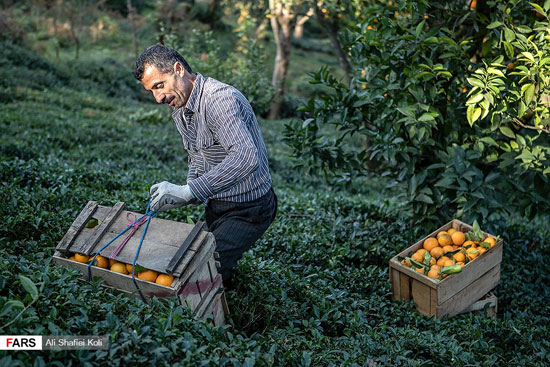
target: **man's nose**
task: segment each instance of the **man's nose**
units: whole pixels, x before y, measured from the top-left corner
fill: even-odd
[[[163,101],[165,97],[164,93],[156,91],[153,91],[153,94],[155,99],[158,104],[163,103]]]

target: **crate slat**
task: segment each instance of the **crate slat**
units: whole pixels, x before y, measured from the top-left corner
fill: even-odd
[[[57,251],[65,252],[69,250],[80,233],[92,216],[98,207],[98,203],[94,201],[89,201],[81,212],[77,217],[68,230],[62,239],[56,247]]]
[[[109,212],[102,222],[95,228],[93,233],[88,240],[80,250],[76,251],[85,255],[90,255],[101,238],[105,235],[112,224],[122,211],[125,205],[125,202],[118,202]]]

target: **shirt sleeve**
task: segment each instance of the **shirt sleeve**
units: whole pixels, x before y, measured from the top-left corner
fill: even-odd
[[[196,166],[194,162],[192,161],[191,154],[188,153],[188,166],[187,183],[188,183],[193,180],[197,177],[196,168]]]
[[[227,151],[227,156],[211,170],[188,183],[195,197],[204,202],[217,193],[222,192],[246,178],[259,167],[258,152],[251,135],[246,125],[242,110],[239,105],[239,101],[234,94],[240,92],[229,86],[224,86],[211,95],[206,110],[206,121],[215,139]]]

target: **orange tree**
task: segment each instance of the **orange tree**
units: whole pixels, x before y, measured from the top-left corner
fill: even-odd
[[[307,118],[287,124],[286,139],[303,166],[324,172],[327,177],[349,181],[375,167],[378,173],[388,176],[407,187],[403,198],[406,213],[416,221],[440,222],[455,216],[469,221],[479,217],[495,220],[518,210],[529,216],[549,210],[550,175],[549,102],[548,93],[550,54],[548,49],[549,25],[547,17],[550,1],[542,6],[521,1],[391,1],[385,2],[364,2],[365,21],[340,33],[340,37],[350,57],[354,75],[350,83],[340,82],[324,68],[314,74],[311,82],[323,84],[330,89],[326,95],[311,100],[301,108]],[[349,137],[360,135],[367,143],[353,148]]]

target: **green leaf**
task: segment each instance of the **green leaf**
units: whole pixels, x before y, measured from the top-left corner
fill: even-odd
[[[482,100],[483,98],[483,93],[480,92],[478,93],[469,99],[466,103],[466,105],[472,105],[476,104]]]
[[[484,83],[478,79],[473,77],[469,78],[467,78],[467,80],[471,85],[476,87],[483,88],[485,87]]]
[[[524,95],[526,104],[529,105],[531,102],[533,98],[535,90],[535,85],[533,84],[528,84],[526,88],[525,89]]]
[[[507,57],[511,59],[512,58],[514,57],[514,49],[510,42],[504,41],[503,42],[503,43]]]
[[[495,68],[487,68],[487,72],[490,74],[499,75],[497,76],[505,77],[505,75],[499,70]]]
[[[420,33],[422,30],[426,22],[424,19],[416,28],[415,32],[417,37],[421,34]]]
[[[477,107],[479,108],[475,108],[473,113],[472,116],[472,124],[477,120],[478,120],[481,115],[482,111],[481,108]]]
[[[429,113],[423,113],[418,119],[418,121],[431,121],[435,120],[433,115]]]
[[[474,106],[470,105],[472,106],[468,106],[467,111],[467,119],[470,126],[473,126],[473,120]]]
[[[506,41],[511,42],[513,42],[514,41],[516,37],[514,32],[508,28],[506,26],[504,29],[505,37]]]
[[[187,218],[187,223],[190,224],[194,225],[195,224],[192,218],[190,218],[192,217],[188,215]]]
[[[494,146],[498,146],[498,145],[494,139],[490,137],[484,137],[479,140],[489,145]]]
[[[515,137],[515,135],[513,131],[509,128],[505,126],[501,126],[499,129],[502,134],[510,138],[514,139]]]
[[[36,286],[32,281],[32,280],[27,277],[22,275],[18,275],[20,281],[24,289],[30,294],[33,299],[36,299],[38,296],[38,290]]]
[[[534,7],[537,11],[545,16],[546,16],[546,13],[544,9],[539,5],[535,3],[531,2],[529,4]]]
[[[535,59],[532,53],[525,51],[521,53],[522,55],[528,59],[533,62],[535,62]]]
[[[487,29],[493,29],[498,27],[502,25],[503,25],[503,23],[499,21],[495,21],[491,23],[487,26]]]
[[[416,196],[415,201],[417,201],[424,202],[429,204],[433,204],[433,200],[428,196],[424,194],[420,194]]]

